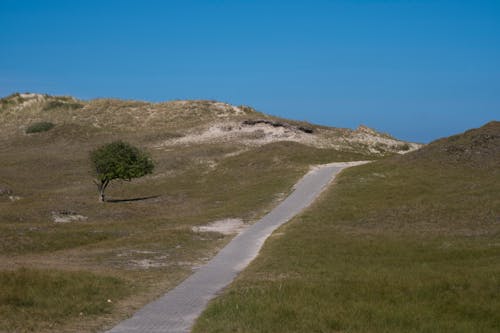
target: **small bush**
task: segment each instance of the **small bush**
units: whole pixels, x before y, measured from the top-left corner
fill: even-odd
[[[408,143],[405,143],[403,144],[398,148],[402,151],[406,151],[410,150],[410,147]]]
[[[62,98],[60,98],[64,100],[55,100],[47,102],[43,108],[42,111],[47,111],[57,109],[69,109],[67,110],[78,109],[84,106],[82,104],[77,102],[73,102],[71,99],[69,100]]]
[[[33,133],[43,132],[47,131],[51,129],[55,126],[53,123],[49,122],[38,122],[29,126],[26,130],[26,134]]]

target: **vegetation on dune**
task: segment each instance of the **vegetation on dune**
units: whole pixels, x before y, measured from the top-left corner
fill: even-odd
[[[260,255],[220,298],[213,301],[197,322],[193,332],[498,332],[500,325],[500,210],[500,181],[499,126],[497,122],[458,136],[440,140],[419,151],[346,170],[336,179],[336,185],[309,209],[279,230],[265,245]],[[476,155],[482,155],[481,167],[477,166]]]
[[[52,122],[43,121],[41,122],[37,122],[28,126],[25,131],[27,134],[43,132],[47,131],[51,129],[55,126]]]

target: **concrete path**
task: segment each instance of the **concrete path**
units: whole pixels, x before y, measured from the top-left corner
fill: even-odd
[[[158,299],[147,305],[136,313],[130,318],[120,323],[107,333],[155,333],[159,332],[178,333],[188,332],[209,301],[215,297],[219,291],[231,283],[238,273],[242,271],[257,255],[265,240],[274,230],[311,204],[330,182],[339,171],[346,167],[362,164],[367,162],[348,162],[344,163],[334,163],[317,167],[302,178],[296,185],[291,195],[264,217],[237,236],[210,261],[175,288]]]

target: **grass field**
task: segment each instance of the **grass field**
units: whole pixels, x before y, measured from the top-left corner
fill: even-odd
[[[324,196],[309,209],[276,232],[266,243],[259,256],[220,297],[213,301],[197,322],[194,332],[498,332],[500,328],[500,195],[500,180],[498,142],[500,132],[497,121],[490,126],[490,132],[452,138],[406,156],[384,160],[344,171]]]
[[[310,164],[371,158],[365,155],[308,147],[298,143],[284,142],[242,149],[237,143],[185,145],[172,150],[157,148],[154,144],[162,134],[143,131],[132,132],[115,130],[110,135],[104,130],[83,126],[61,124],[45,132],[27,135],[23,133],[2,138],[0,142],[0,187],[11,189],[13,200],[6,195],[0,196],[0,274],[10,282],[0,289],[0,331],[94,332],[109,326],[131,314],[139,307],[176,285],[225,245],[232,238],[218,233],[196,233],[190,228],[224,218],[241,218],[246,223],[252,223],[269,210],[288,194],[294,184],[308,169]],[[97,190],[92,181],[89,152],[97,146],[116,139],[123,139],[150,152],[156,164],[155,172],[149,176],[129,182],[112,182],[106,195],[113,202],[99,203]],[[115,295],[93,298],[92,289],[86,287],[87,281],[74,272],[84,272],[91,283],[113,283],[120,287]],[[23,281],[32,281],[34,276],[41,276],[43,281],[29,288],[37,300],[33,302],[31,294],[20,293],[14,303],[12,293],[21,290]],[[84,220],[68,223],[54,223],[54,215],[66,212],[84,216]],[[41,301],[49,291],[62,284],[66,285],[54,300]],[[88,306],[95,306],[95,311],[76,311],[82,298]],[[113,303],[100,306],[103,299],[114,298]],[[48,312],[47,305],[58,304]],[[82,295],[73,297],[75,290]],[[55,270],[53,275],[46,269]]]

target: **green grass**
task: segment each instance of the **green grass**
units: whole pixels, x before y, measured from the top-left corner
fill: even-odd
[[[76,319],[92,321],[95,316],[110,313],[113,309],[115,303],[129,293],[126,282],[118,278],[97,275],[86,272],[70,272],[27,269],[23,268],[13,271],[0,271],[0,311],[2,319],[0,323],[0,332],[38,332],[48,329],[59,330],[66,321]]]
[[[499,211],[500,175],[496,169],[478,170],[474,168],[419,162],[405,163],[403,157],[345,170],[338,178],[335,185],[312,207],[279,230],[266,243],[260,255],[220,298],[213,301],[197,322],[194,332],[498,332],[500,328],[500,230]]]

